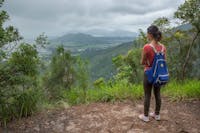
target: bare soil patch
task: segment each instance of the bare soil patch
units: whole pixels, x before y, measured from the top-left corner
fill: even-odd
[[[7,129],[0,128],[0,132],[17,133],[142,133],[193,133],[200,133],[200,101],[198,100],[187,101],[177,102],[172,102],[167,98],[162,99],[161,121],[156,121],[151,117],[150,122],[146,123],[138,119],[138,115],[143,112],[143,101],[141,100],[133,102],[132,101],[128,101],[109,103],[93,103],[86,105],[80,105],[74,106],[64,109],[62,108],[54,110],[47,110],[36,114],[30,117],[12,121],[8,125]],[[151,109],[149,110],[153,111],[154,106],[154,102],[152,100]]]

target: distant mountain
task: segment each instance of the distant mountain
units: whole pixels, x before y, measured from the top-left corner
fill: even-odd
[[[182,30],[188,30],[192,28],[192,25],[190,24],[184,24],[182,25],[181,25],[175,28],[175,29]]]
[[[112,58],[115,57],[120,54],[126,54],[128,50],[132,49],[133,47],[133,42],[126,42],[128,43],[123,43],[117,46],[112,47],[105,49],[97,50],[89,49],[83,52],[80,56],[84,59],[88,60],[89,61],[90,71],[90,75],[93,81],[101,77],[103,77],[107,79],[111,78],[116,72],[116,71],[112,62]]]
[[[72,33],[74,34],[70,33],[72,34],[67,34],[57,38],[53,40],[53,42],[65,44],[65,43],[69,43],[72,44],[70,43],[77,44],[88,44],[99,43],[97,44],[101,43],[105,43],[105,41],[98,38],[92,36],[92,35],[80,33]]]
[[[107,49],[105,48],[116,46],[122,43],[127,42],[133,41],[135,38],[135,36],[129,37],[117,37],[119,36],[111,37],[101,37],[93,36],[88,34],[80,33],[70,33],[72,34],[67,34],[52,40],[51,41],[51,45],[49,45],[49,49],[55,49],[57,46],[62,44],[65,48],[69,50],[73,53],[79,53],[86,50],[87,49]]]
[[[90,34],[96,36],[104,36],[117,37],[115,36],[120,37],[130,37],[137,36],[137,33],[124,30],[108,30],[96,29],[92,29],[94,30],[89,30],[84,33]]]
[[[71,44],[84,45],[86,44],[91,45],[104,44],[117,43],[115,42],[120,43],[125,42],[133,40],[134,36],[135,37],[134,35],[130,37],[131,36],[126,37],[128,36],[109,36],[107,37],[103,36],[99,37],[93,36],[89,34],[81,33],[69,33],[71,34],[67,34],[52,40],[52,42],[64,44],[69,45]]]

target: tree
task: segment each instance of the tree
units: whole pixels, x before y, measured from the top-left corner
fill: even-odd
[[[140,60],[141,50],[138,48],[134,49],[129,50],[127,54],[125,55],[118,55],[118,56],[113,58],[113,62],[117,68],[117,75],[115,75],[115,79],[117,80],[126,79],[131,83],[136,83],[140,82],[142,78],[141,76],[142,68],[139,62],[140,62]]]
[[[141,29],[139,29],[139,33],[140,33],[138,37],[134,43],[135,44],[139,43],[139,47],[141,47],[145,44],[148,43],[148,38],[147,40],[146,33]],[[141,44],[142,44],[142,45],[141,46]]]
[[[36,110],[36,103],[39,101],[38,97],[37,88],[38,87],[37,80],[39,63],[39,59],[36,47],[30,44],[24,43],[20,44],[18,48],[17,48],[15,47],[22,38],[19,34],[18,30],[12,26],[4,27],[3,24],[10,18],[6,11],[0,10],[0,120],[3,125],[6,126],[7,121],[13,118],[19,117],[26,116],[30,115],[35,108]],[[0,0],[0,8],[2,7],[4,0]],[[6,48],[9,51],[5,51]],[[12,50],[16,48],[15,51]]]
[[[21,85],[23,90],[31,87],[32,86],[36,86],[36,81],[38,73],[39,61],[38,53],[37,52],[36,48],[35,48],[29,44],[21,44],[19,48],[14,52],[12,53],[11,57],[7,60],[5,61],[0,63],[1,70],[0,73],[0,85],[1,89],[6,88],[10,88],[18,86],[21,88]]]
[[[39,61],[38,53],[35,47],[30,45],[31,44],[22,43],[19,47],[17,51],[13,52],[11,56],[8,61],[8,65],[13,69],[14,73],[11,75],[13,75],[13,79],[14,77],[18,82],[15,83],[18,84],[18,83],[21,84],[23,87],[23,89],[25,89],[24,87],[28,88],[31,86],[29,85],[35,85],[36,87],[36,81],[38,73],[39,65],[40,62]]]
[[[38,95],[37,90],[38,84],[37,79],[38,75],[39,59],[38,54],[36,48],[29,44],[24,43],[20,45],[20,46],[16,51],[12,53],[10,57],[6,60],[0,62],[0,116],[1,120],[5,123],[3,124],[6,125],[6,122],[13,118],[18,117],[27,116],[31,114],[36,108],[36,105],[38,101]]]
[[[9,16],[6,11],[3,10],[0,10],[0,60],[1,61],[9,54],[3,50],[2,49],[3,46],[8,45],[7,47],[11,47],[10,50],[11,52],[15,46],[17,43],[17,42],[21,40],[22,38],[19,34],[18,30],[12,26],[4,27],[3,28],[3,24],[9,19]],[[4,0],[0,0],[0,9],[2,9],[1,8],[3,4]],[[15,43],[15,45],[9,45],[9,43]]]
[[[194,44],[198,37],[200,33],[200,1],[198,0],[186,0],[184,4],[180,5],[178,9],[174,14],[175,18],[177,18],[183,21],[183,23],[190,23],[193,27],[194,36],[193,36],[192,40],[189,45],[189,47],[187,51],[187,55],[186,55],[184,63],[182,67],[182,76],[184,79],[186,71],[186,66],[187,68],[188,64],[191,54],[192,49]]]
[[[56,50],[52,57],[51,62],[47,71],[47,73],[44,78],[44,82],[46,87],[50,94],[50,97],[54,98],[58,98],[60,96],[60,92],[59,88],[62,89],[64,88],[65,90],[70,89],[73,84],[75,81],[75,72],[74,67],[73,67],[76,61],[75,57],[72,57],[69,51],[66,51],[63,46],[59,46]]]
[[[45,48],[47,44],[48,45],[51,43],[48,41],[48,37],[44,34],[46,33],[43,33],[39,35],[35,40],[35,45],[39,47],[39,48],[42,47],[40,48]]]
[[[0,10],[0,48],[5,45],[9,43],[10,43],[21,40],[22,38],[19,34],[18,30],[12,26],[9,26],[4,28],[3,25],[9,18],[9,16],[6,11],[2,10]],[[0,0],[0,8],[2,7],[4,0]]]
[[[89,73],[88,69],[89,70],[88,66],[88,62],[87,62],[83,60],[79,57],[76,58],[75,73],[75,78],[77,83],[76,83],[79,87],[83,89],[84,95],[84,99],[86,99],[86,90],[88,89],[89,83]]]
[[[153,21],[153,24],[158,26],[159,28],[162,32],[162,43],[166,45],[167,49],[167,58],[168,64],[170,69],[169,70],[171,74],[171,77],[179,79],[184,79],[183,74],[183,67],[185,62],[185,58],[187,54],[189,47],[188,43],[189,44],[192,42],[191,35],[193,35],[193,31],[191,30],[185,29],[181,29],[178,27],[170,27],[170,21],[166,18],[164,16]],[[187,68],[191,67],[192,63],[191,61],[189,62],[187,62]],[[191,72],[187,73],[189,79],[189,76]],[[178,25],[181,26],[183,25]],[[185,71],[185,73],[184,76],[186,73]],[[169,52],[170,50],[170,54]]]
[[[170,22],[168,18],[164,17],[159,17],[161,18],[156,18],[158,19],[154,20],[152,24],[158,26],[161,32],[166,32],[170,24]]]

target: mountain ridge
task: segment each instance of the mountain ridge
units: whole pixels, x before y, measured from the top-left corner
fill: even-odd
[[[109,44],[115,42],[121,43],[122,42],[130,41],[130,39],[132,40],[135,36],[133,35],[132,37],[128,36],[96,36],[89,34],[83,33],[79,32],[81,33],[69,33],[62,36],[58,37],[55,39],[51,40],[51,42],[58,43],[71,43],[76,44],[74,43],[81,44],[100,44],[104,43],[105,45],[105,43]]]

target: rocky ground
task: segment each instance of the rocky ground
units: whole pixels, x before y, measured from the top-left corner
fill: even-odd
[[[138,119],[138,115],[143,112],[143,101],[141,100],[133,102],[132,101],[128,101],[109,103],[94,103],[86,105],[79,105],[66,108],[53,109],[40,112],[30,117],[12,121],[8,125],[7,129],[0,128],[0,132],[17,133],[200,133],[200,102],[199,100],[172,102],[168,98],[164,98],[162,102],[161,117],[161,121],[155,121],[152,117],[149,123],[145,123]],[[151,111],[152,111],[154,107],[154,101],[152,98]]]

